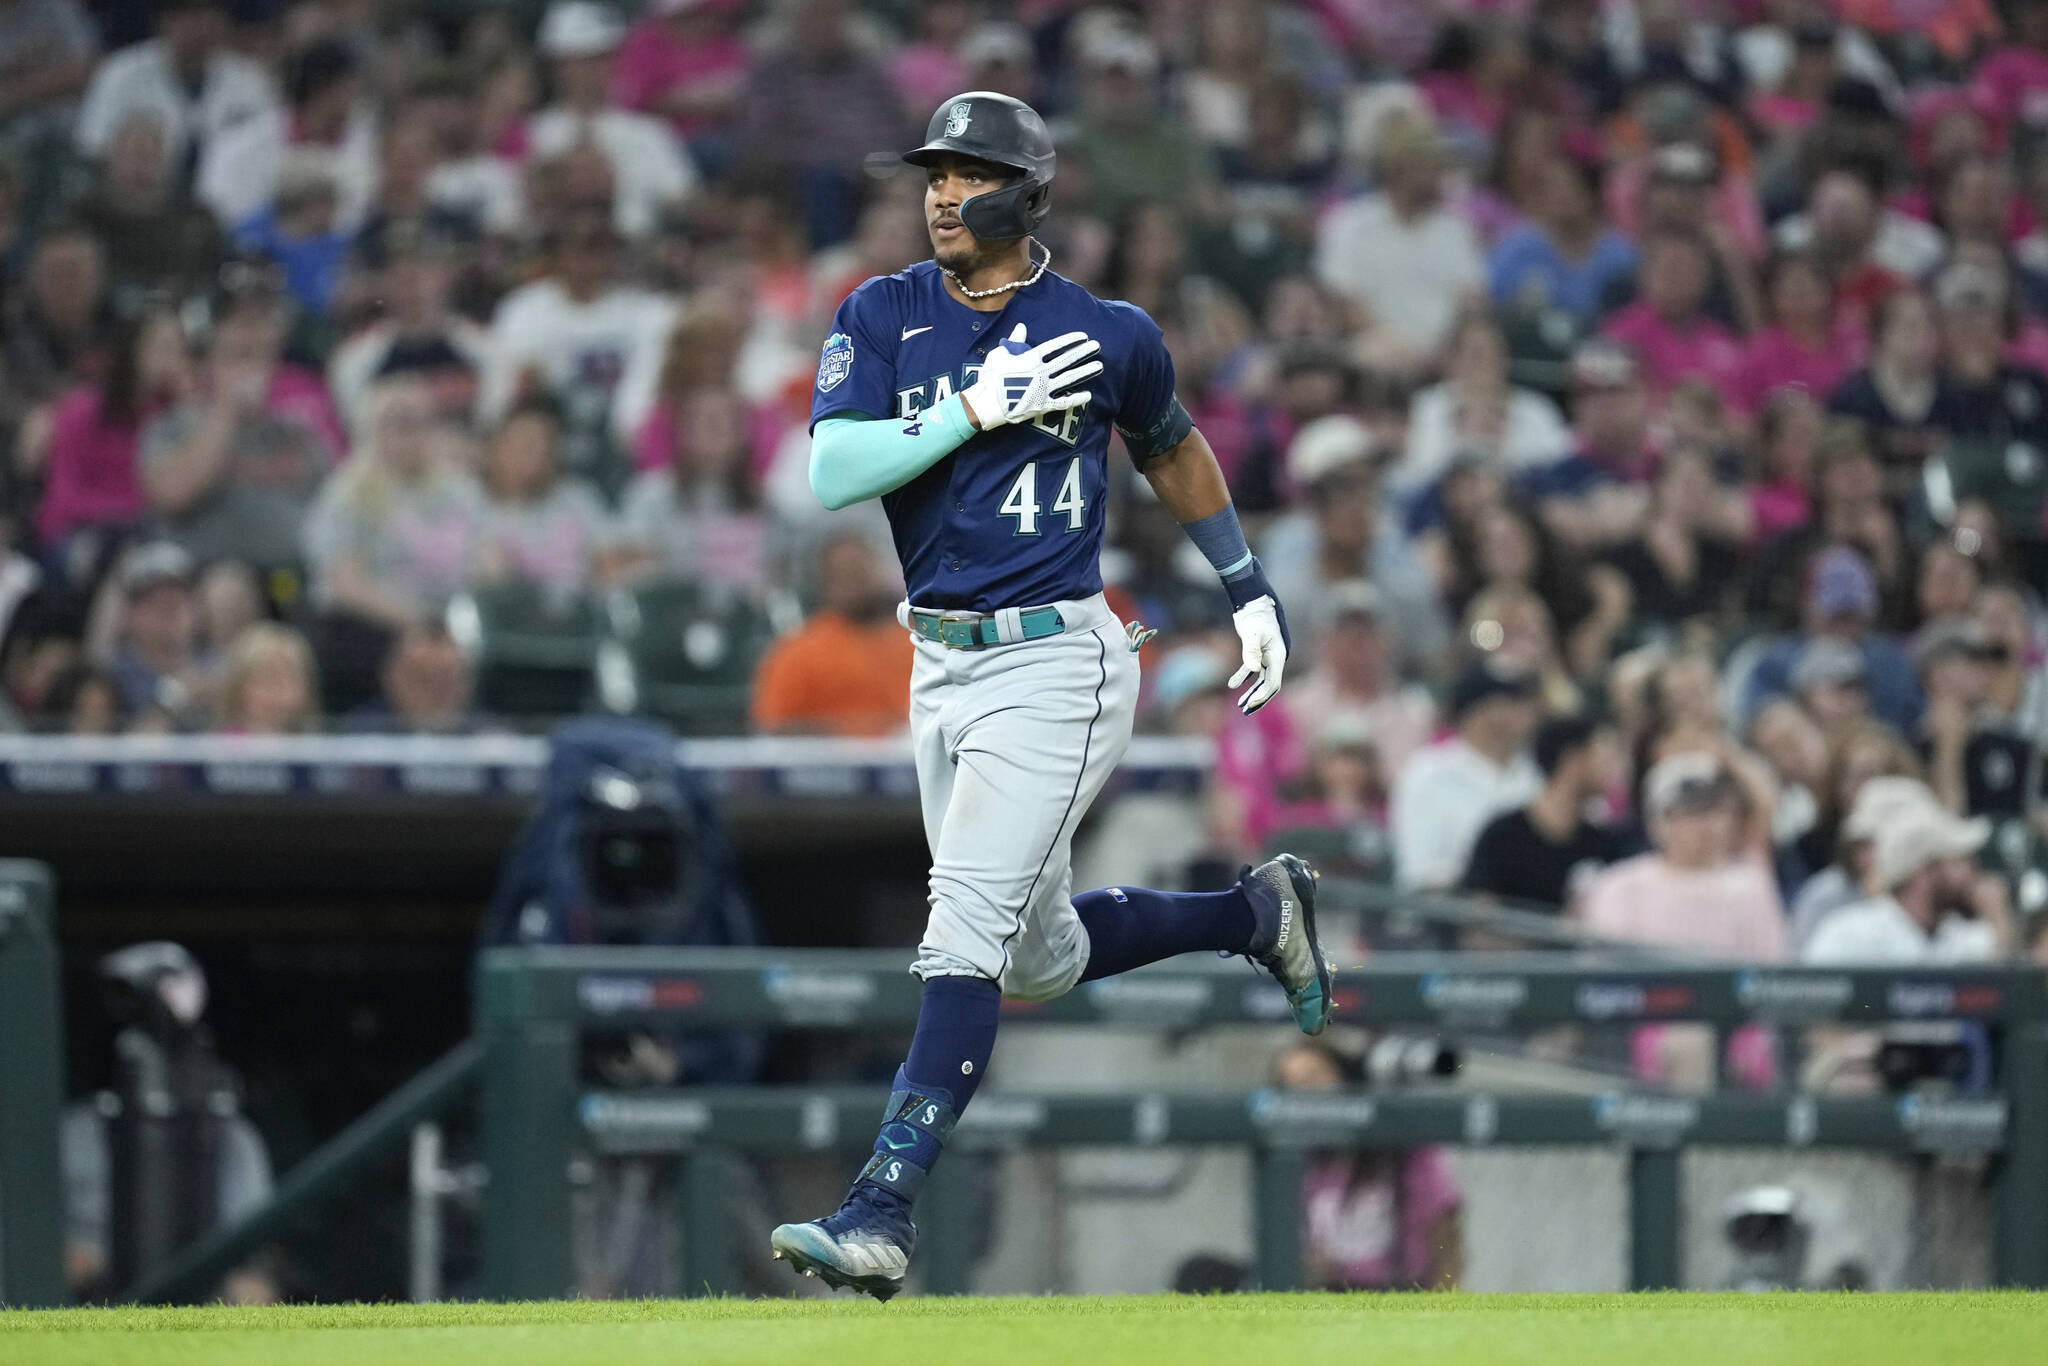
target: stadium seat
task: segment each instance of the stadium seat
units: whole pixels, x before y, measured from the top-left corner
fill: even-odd
[[[2043,512],[2048,506],[2048,452],[2027,442],[1974,438],[1954,441],[1940,457],[1930,461],[1923,478],[1930,486],[1944,485],[1950,508],[1971,499],[1982,499],[1994,509],[2007,533],[2016,541],[2040,541],[2043,536]],[[1932,496],[1929,504],[1940,507]]]
[[[1570,313],[1562,308],[1513,305],[1496,311],[1509,355],[1509,378],[1512,383],[1563,400],[1569,393],[1569,361],[1573,349],[1586,333],[1583,325]]]
[[[512,718],[548,718],[574,713],[587,707],[596,696],[599,659],[604,639],[602,617],[596,604],[584,596],[564,598],[523,582],[482,588],[456,597],[446,613],[450,632],[476,658],[478,703],[488,712]]]
[[[610,635],[621,647],[625,686],[617,691],[621,708],[660,717],[685,735],[734,734],[745,730],[753,671],[776,633],[762,607],[727,589],[687,583],[658,585],[614,593],[605,604]]]

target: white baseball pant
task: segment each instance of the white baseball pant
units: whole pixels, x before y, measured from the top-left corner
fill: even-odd
[[[1012,999],[1045,1000],[1062,995],[1078,981],[1088,959],[1089,939],[1070,901],[1072,835],[1129,746],[1141,670],[1120,622],[1099,593],[1089,599],[1054,603],[1067,627],[1063,634],[976,650],[954,649],[917,637],[912,679],[911,730],[926,834],[932,854],[929,921],[913,971],[921,978],[963,974],[994,980]]]

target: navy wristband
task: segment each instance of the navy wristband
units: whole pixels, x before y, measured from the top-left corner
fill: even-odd
[[[1233,504],[1227,503],[1222,509],[1210,515],[1182,525],[1183,531],[1221,577],[1226,580],[1245,571],[1255,561],[1242,530]]]
[[[1257,559],[1253,558],[1247,567],[1223,581],[1234,611],[1240,610],[1261,596],[1269,597],[1274,603],[1275,613],[1284,644],[1291,654],[1292,649],[1291,638],[1284,609]]]

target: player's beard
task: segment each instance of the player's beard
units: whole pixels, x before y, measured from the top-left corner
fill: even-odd
[[[942,269],[963,280],[971,278],[974,273],[988,263],[994,254],[979,239],[969,236],[965,241],[950,248],[940,248],[935,245],[935,261]]]
[[[1002,263],[1014,247],[1016,239],[989,242],[969,235],[965,242],[945,249],[934,246],[934,259],[939,266],[962,282],[972,282],[979,272]]]

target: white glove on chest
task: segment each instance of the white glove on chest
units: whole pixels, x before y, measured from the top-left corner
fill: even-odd
[[[979,428],[987,432],[1003,425],[1030,421],[1049,413],[1078,407],[1091,401],[1092,393],[1071,387],[1101,372],[1099,343],[1078,330],[1032,346],[1026,344],[1026,326],[1020,322],[1003,342],[990,350],[975,381],[961,392]]]

